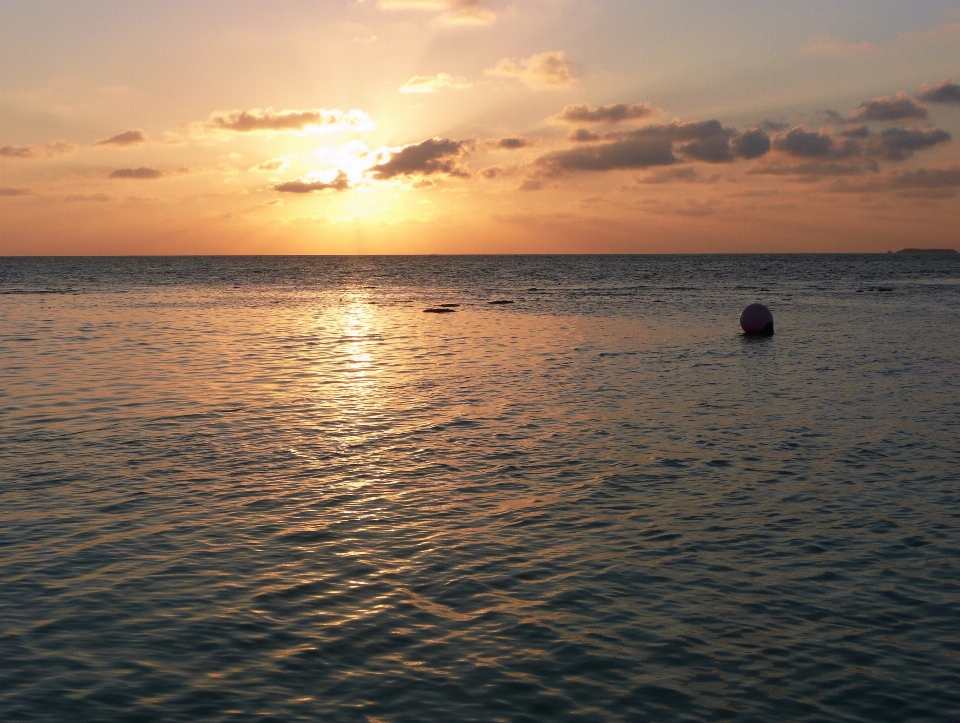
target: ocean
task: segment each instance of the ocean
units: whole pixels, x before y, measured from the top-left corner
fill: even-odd
[[[854,255],[0,258],[0,719],[7,721],[910,721],[960,721],[960,255]],[[771,307],[777,332],[770,339],[743,336],[737,314],[752,301]],[[423,313],[444,303],[453,313]]]

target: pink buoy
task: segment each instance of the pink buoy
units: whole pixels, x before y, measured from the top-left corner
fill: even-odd
[[[765,306],[758,303],[754,303],[744,308],[740,315],[740,324],[746,335],[767,336],[772,336],[774,332],[773,316],[770,310]]]

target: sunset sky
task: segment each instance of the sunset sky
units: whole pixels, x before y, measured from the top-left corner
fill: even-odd
[[[837,1],[533,0],[0,0],[0,254],[737,252],[742,251],[883,251],[910,246],[960,246],[960,2],[851,0]]]

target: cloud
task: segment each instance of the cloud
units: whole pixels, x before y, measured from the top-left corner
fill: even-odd
[[[697,173],[693,167],[686,166],[681,168],[671,168],[658,171],[653,173],[638,181],[643,184],[662,184],[680,181],[689,183],[698,181]]]
[[[543,182],[538,179],[525,179],[518,188],[518,190],[525,191],[535,191],[542,190],[544,186]]]
[[[648,104],[644,103],[622,104],[624,103],[594,107],[586,104],[568,105],[556,118],[561,121],[591,123],[616,123],[626,120],[642,119],[650,116],[657,112]]]
[[[789,128],[789,124],[784,122],[780,122],[767,119],[760,122],[758,127],[761,129],[768,132],[777,132],[785,130]]]
[[[275,110],[271,108],[248,110],[218,111],[211,114],[207,121],[197,124],[191,124],[187,129],[204,131],[245,133],[266,132],[301,132],[311,130],[372,130],[376,125],[365,112],[355,109],[346,112],[336,109]]]
[[[814,177],[828,177],[862,175],[867,173],[880,171],[876,161],[872,159],[858,161],[845,161],[815,160],[794,164],[771,163],[752,167],[747,173],[761,175],[799,176]]]
[[[552,152],[539,157],[535,163],[546,172],[554,174],[565,171],[605,171],[621,169],[637,169],[675,164],[677,160],[673,153],[672,142],[663,139],[629,138],[613,142]]]
[[[585,128],[578,128],[578,129],[571,131],[568,137],[569,140],[577,142],[593,142],[601,140],[605,137]]]
[[[134,129],[119,134],[114,136],[96,141],[92,145],[96,147],[113,145],[123,147],[138,145],[146,142],[149,140],[146,134],[142,130]]]
[[[770,138],[764,130],[757,128],[746,131],[741,135],[733,139],[733,151],[739,156],[746,159],[753,159],[764,155],[771,149],[771,143]]]
[[[942,168],[920,168],[913,170],[899,170],[890,172],[863,182],[851,183],[842,178],[830,186],[830,190],[838,192],[852,192],[859,193],[883,191],[934,191],[946,189],[955,189],[960,187],[960,166]]]
[[[573,64],[562,51],[553,51],[533,55],[529,58],[517,61],[513,59],[505,58],[500,60],[494,68],[485,70],[485,74],[516,79],[531,87],[539,89],[548,88],[556,89],[570,87],[578,81],[570,74]]]
[[[329,182],[325,182],[321,180],[308,177],[286,182],[275,184],[272,188],[277,192],[304,194],[316,191],[332,190],[337,191],[344,191],[350,188],[349,178],[344,171],[339,171],[333,181]]]
[[[177,175],[189,172],[188,168],[183,167],[176,169],[160,169],[152,167],[138,167],[136,168],[128,168],[115,170],[110,174],[109,178],[147,180],[157,179],[171,175]]]
[[[63,197],[63,200],[67,202],[109,202],[114,200],[113,197],[103,193],[97,193],[95,194],[70,194]]]
[[[729,137],[723,136],[711,136],[706,138],[696,140],[681,146],[679,150],[687,159],[698,160],[711,163],[731,162],[735,158]]]
[[[894,127],[883,130],[877,138],[875,152],[890,160],[903,160],[910,157],[915,152],[942,143],[949,142],[951,138],[950,134],[940,128],[902,128]]]
[[[811,131],[800,125],[785,133],[777,133],[772,140],[773,148],[788,155],[812,159],[848,159],[863,155],[870,155],[893,161],[900,161],[909,158],[913,153],[951,140],[950,134],[940,128],[890,127],[873,136],[865,126],[846,126],[838,135],[834,135],[831,128]]]
[[[769,138],[763,130],[752,129],[740,135],[733,129],[723,127],[719,121],[714,119],[706,121],[674,121],[669,124],[657,124],[644,127],[630,132],[633,137],[659,139],[672,143],[684,143],[678,147],[678,151],[688,159],[714,163],[732,162],[737,156],[745,158],[755,158],[765,154],[769,149]]]
[[[24,159],[47,158],[71,154],[77,151],[78,147],[76,144],[69,143],[62,139],[56,139],[42,145],[17,146],[7,145],[0,147],[0,156],[5,157]]]
[[[290,156],[282,156],[261,163],[248,169],[251,172],[284,172],[290,163]]]
[[[795,156],[809,158],[848,157],[857,153],[860,148],[851,140],[845,144],[838,144],[837,140],[830,133],[819,131],[810,131],[803,126],[797,126],[787,132],[782,132],[775,135],[772,140],[772,147],[777,150]]]
[[[806,45],[800,49],[809,54],[830,57],[865,55],[877,53],[877,47],[866,41],[857,42],[845,41],[828,35],[821,35],[810,39]]]
[[[490,147],[502,150],[515,150],[533,146],[536,143],[530,139],[519,136],[510,136],[497,139],[491,139],[485,143]]]
[[[446,88],[458,90],[472,87],[472,84],[461,78],[452,76],[446,73],[441,72],[434,76],[414,76],[399,88],[400,92],[406,94],[416,93],[427,94],[435,93]]]
[[[918,95],[921,100],[933,103],[943,103],[960,104],[960,84],[955,83],[953,78],[945,78],[937,84],[933,86],[923,83]]]
[[[28,188],[4,187],[0,187],[0,197],[17,197],[34,195],[34,192]]]
[[[453,176],[466,177],[470,174],[458,164],[458,159],[472,146],[471,142],[435,138],[406,146],[392,153],[389,159],[370,168],[367,172],[379,180],[385,180],[399,176],[422,175],[431,175],[435,173],[445,173]]]
[[[960,166],[955,166],[951,168],[935,168],[931,169],[923,168],[912,170],[895,171],[890,174],[887,181],[891,187],[896,189],[917,188],[933,188],[960,187]]]
[[[850,114],[850,120],[859,121],[892,121],[912,119],[927,119],[928,111],[924,106],[908,95],[903,90],[892,97],[880,97],[864,103]]]
[[[868,126],[865,124],[856,124],[852,125],[848,125],[843,128],[838,135],[842,137],[859,138],[867,138],[871,136]]]
[[[769,151],[769,138],[762,130],[754,129],[739,135],[735,130],[723,127],[718,120],[696,121],[676,121],[666,124],[654,124],[631,130],[618,130],[599,134],[580,128],[570,136],[572,140],[582,143],[605,142],[545,154],[535,161],[540,167],[550,173],[574,170],[600,171],[670,165],[678,161],[675,152],[687,159],[715,163],[732,162],[736,157],[755,158]]]
[[[442,23],[454,25],[486,25],[494,23],[497,18],[496,12],[485,3],[480,0],[379,0],[379,6],[384,9],[391,10],[425,10],[439,13],[439,18]]]

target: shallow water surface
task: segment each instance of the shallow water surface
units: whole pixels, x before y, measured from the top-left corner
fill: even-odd
[[[0,259],[0,718],[6,721],[295,721],[891,721],[960,719],[960,261],[947,257],[857,256],[716,256],[712,257],[560,257]],[[755,300],[773,308],[777,335],[754,341],[739,334],[738,310]],[[440,303],[459,303],[455,314],[423,314]]]

